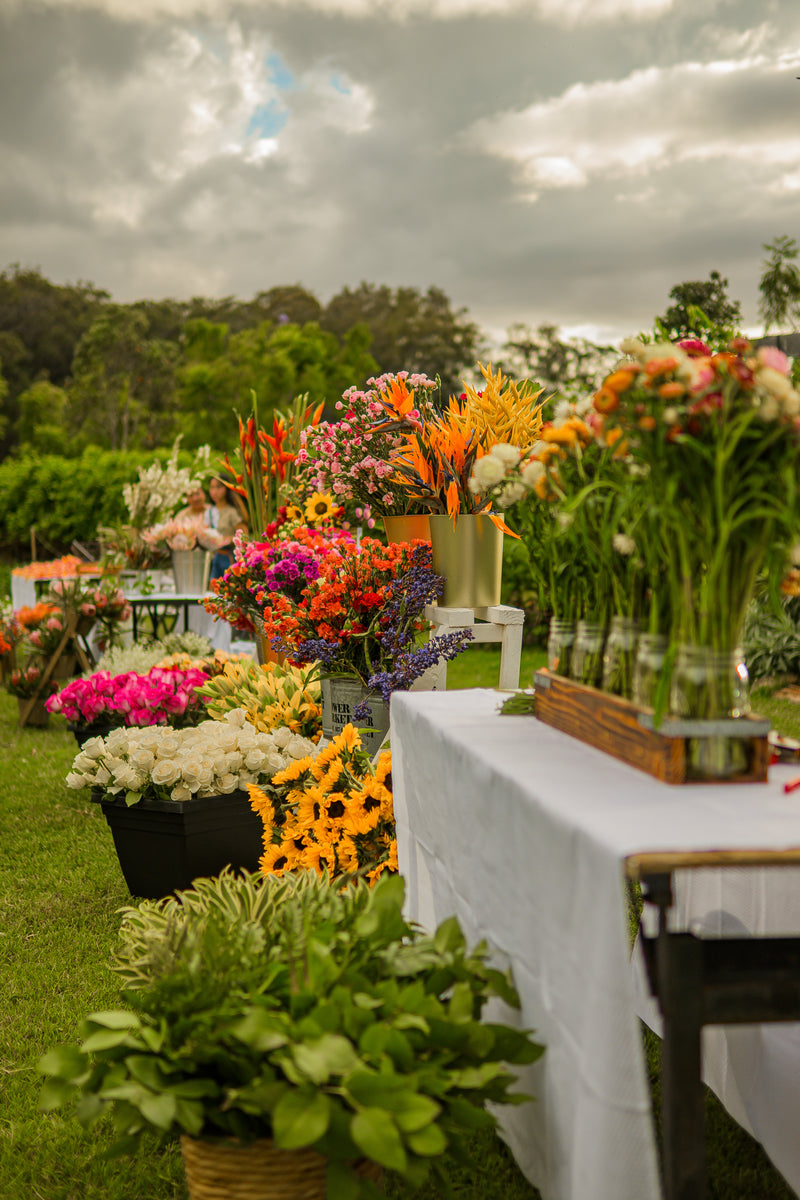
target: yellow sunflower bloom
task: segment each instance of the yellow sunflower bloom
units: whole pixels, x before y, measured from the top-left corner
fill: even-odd
[[[267,848],[259,861],[260,869],[264,875],[274,874],[280,876],[286,871],[297,870],[300,864],[300,856],[292,843],[282,843],[278,845],[272,845]]]
[[[304,511],[306,520],[312,525],[332,520],[337,508],[330,495],[315,492],[305,501]]]

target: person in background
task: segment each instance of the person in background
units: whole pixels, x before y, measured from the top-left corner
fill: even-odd
[[[233,562],[233,541],[235,533],[239,530],[247,530],[247,523],[240,498],[221,476],[214,476],[209,483],[209,491],[212,503],[210,515],[210,524],[223,540],[220,547],[213,556],[209,579],[213,580],[220,577]]]
[[[176,514],[177,519],[183,520],[188,519],[202,525],[211,526],[211,507],[208,503],[203,487],[199,487],[186,494],[186,506]]]

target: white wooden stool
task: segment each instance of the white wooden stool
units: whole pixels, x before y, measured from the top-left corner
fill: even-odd
[[[501,646],[499,680],[498,687],[505,690],[518,688],[519,682],[524,613],[522,609],[501,605],[478,608],[451,608],[433,605],[425,607],[425,618],[434,624],[430,636],[431,641],[459,629],[471,628],[473,643],[499,642]],[[442,690],[446,689],[447,661],[439,659],[438,666],[430,669],[435,675],[435,681],[426,680],[427,687]]]

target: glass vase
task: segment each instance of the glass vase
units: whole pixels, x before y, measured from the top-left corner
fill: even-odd
[[[604,647],[603,660],[602,689],[606,692],[629,699],[633,696],[633,683],[638,635],[638,623],[634,618],[616,615],[612,619]]]
[[[565,677],[570,677],[573,648],[576,634],[575,622],[552,617],[550,621],[547,645],[547,663],[548,669]]]
[[[671,682],[670,707],[673,716],[692,721],[714,721],[742,717],[749,709],[749,697],[739,670],[742,660],[740,650],[717,650],[704,645],[679,644]],[[687,779],[727,779],[743,773],[747,768],[747,748],[744,740],[722,734],[687,739]]]
[[[603,655],[605,639],[605,626],[601,623],[585,620],[578,620],[572,658],[571,678],[578,682],[594,687],[600,687],[603,673]]]
[[[654,708],[657,688],[659,684],[669,643],[668,636],[661,634],[641,633],[638,641],[635,661],[633,685],[633,700],[638,706]]]

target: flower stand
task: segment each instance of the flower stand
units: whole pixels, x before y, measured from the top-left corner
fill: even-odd
[[[67,615],[64,631],[58,645],[46,663],[39,679],[37,690],[32,696],[21,701],[19,708],[19,728],[29,724],[39,723],[34,718],[38,704],[43,704],[48,695],[47,686],[50,681],[58,677],[56,673],[65,648],[72,639],[75,647],[75,655],[82,670],[86,672],[91,670],[92,665],[82,642],[76,633],[80,614],[71,610]]]
[[[519,686],[520,667],[524,613],[522,609],[501,605],[497,605],[481,608],[457,608],[432,605],[425,608],[425,618],[433,624],[430,641],[458,629],[471,628],[474,643],[501,643],[501,653],[498,687],[503,690],[513,690]],[[447,662],[440,658],[438,667],[433,669],[437,676],[429,681],[429,690],[442,690],[446,688]]]

